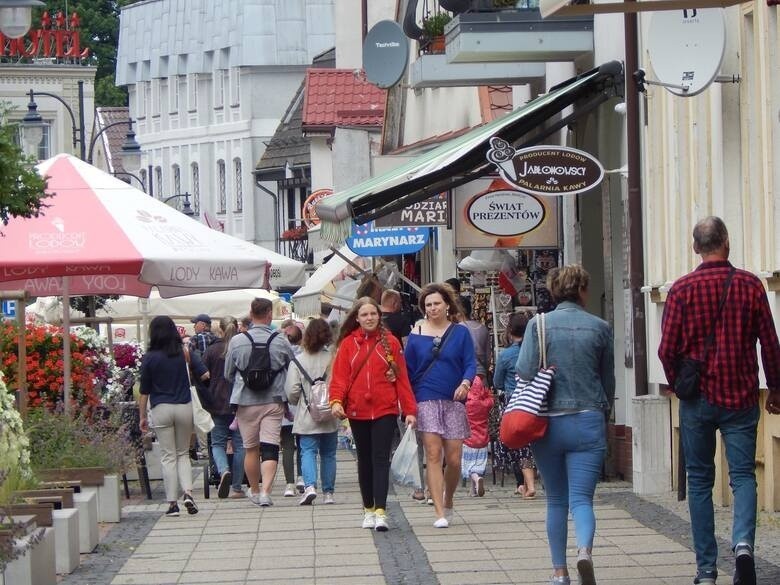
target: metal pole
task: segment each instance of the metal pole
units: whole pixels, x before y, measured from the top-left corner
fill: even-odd
[[[149,196],[154,197],[153,176],[153,167],[150,163],[147,170],[148,192]]]
[[[85,127],[84,102],[84,81],[78,81],[78,90],[79,112],[79,132],[80,154],[80,159],[86,162],[86,150]]]
[[[279,219],[278,215],[279,211],[279,204],[278,195],[274,193],[256,181],[255,185],[272,197],[274,204],[274,251],[279,253]]]
[[[633,73],[639,68],[638,59],[638,26],[636,13],[626,13],[624,17],[624,28],[626,55],[625,59],[627,146],[628,227],[629,249],[629,283],[631,299],[631,314],[624,317],[633,321],[633,364],[635,383],[635,394],[639,396],[648,394],[645,306],[645,300],[641,289],[644,283],[643,227],[641,179],[640,126],[639,92]]]
[[[71,349],[70,326],[70,305],[69,282],[69,277],[63,275],[62,280],[63,314],[63,408],[66,415],[70,413],[71,407],[70,401],[71,387]]]

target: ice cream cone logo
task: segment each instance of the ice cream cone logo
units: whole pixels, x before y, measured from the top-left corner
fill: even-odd
[[[491,148],[487,151],[486,156],[487,160],[497,166],[501,175],[508,180],[513,181],[517,180],[517,174],[515,168],[513,159],[517,151],[506,141],[498,137],[491,137],[490,142]]]

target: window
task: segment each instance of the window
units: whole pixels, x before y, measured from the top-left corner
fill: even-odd
[[[225,93],[225,70],[216,70],[213,75],[214,85],[214,108],[216,109],[224,107]]]
[[[225,163],[222,159],[217,162],[217,176],[218,198],[218,213],[226,214],[227,204],[226,181],[226,172]]]
[[[173,175],[173,179],[174,185],[173,184],[174,194],[182,194],[181,187],[181,174],[179,165],[175,164],[172,167]]]
[[[174,113],[178,112],[179,108],[180,94],[180,88],[183,82],[182,83],[183,76],[177,76],[172,79],[171,87],[170,104],[170,112]]]
[[[157,79],[152,79],[150,85],[150,96],[151,116],[160,116],[160,81]]]
[[[147,107],[146,102],[147,95],[146,97],[145,82],[140,82],[136,84],[136,89],[135,93],[136,99],[136,106],[137,116],[140,120],[146,116]]]
[[[162,170],[159,166],[155,168],[155,183],[154,185],[156,197],[159,199],[162,199],[163,187],[162,174]]]
[[[241,89],[240,80],[241,80],[240,73],[240,68],[235,67],[230,70],[230,97],[232,106],[238,106],[240,103],[240,93]]]
[[[144,191],[148,194],[149,192],[148,187],[147,172],[145,169],[141,169],[143,170],[140,170],[140,177]]]
[[[199,79],[197,73],[187,75],[187,103],[188,111],[196,111],[198,107],[198,83]]]
[[[200,196],[199,173],[199,167],[197,163],[192,163],[191,168],[192,179],[193,201],[193,210],[195,214],[199,214],[200,210]]]
[[[234,161],[235,183],[234,189],[235,195],[235,212],[243,212],[243,203],[242,180],[242,164],[241,159],[237,158]]]

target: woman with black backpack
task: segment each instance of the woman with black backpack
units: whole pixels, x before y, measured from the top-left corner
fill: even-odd
[[[285,386],[285,390],[290,404],[298,406],[294,420],[292,432],[300,437],[301,463],[304,486],[304,493],[298,504],[310,506],[317,497],[317,459],[318,453],[320,458],[320,487],[324,495],[324,504],[333,504],[336,473],[336,454],[338,438],[338,420],[327,412],[324,417],[317,413],[313,416],[312,409],[316,407],[316,398],[313,394],[313,388],[322,386],[321,382],[329,383],[330,365],[332,356],[329,346],[332,340],[331,326],[324,320],[319,318],[311,321],[306,328],[301,342],[302,352],[295,357],[289,368]]]

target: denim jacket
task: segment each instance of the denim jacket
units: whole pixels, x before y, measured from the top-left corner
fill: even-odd
[[[585,311],[580,305],[565,300],[553,311],[545,315],[547,365],[556,367],[556,372],[548,398],[549,411],[582,410],[609,410],[613,406],[615,390],[613,334],[607,323]],[[538,319],[534,318],[529,323],[525,338],[520,350],[516,366],[516,375],[525,380],[531,380],[539,369],[539,345],[537,329]]]

